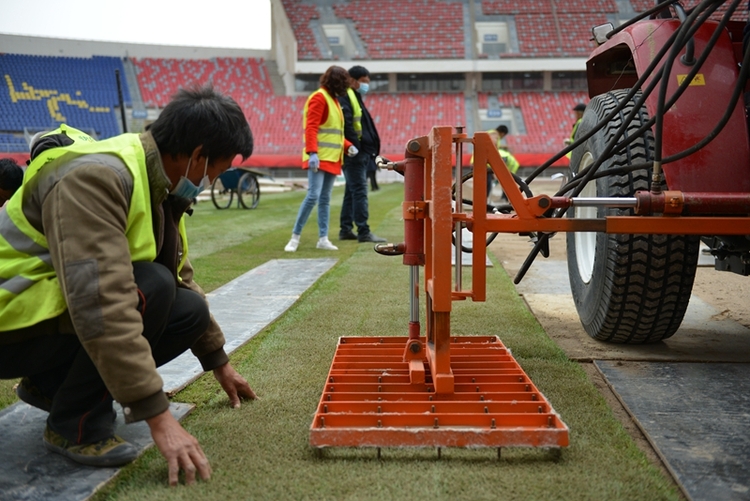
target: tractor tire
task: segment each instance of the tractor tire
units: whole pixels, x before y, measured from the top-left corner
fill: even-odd
[[[567,237],[567,254],[569,277],[572,294],[582,325],[591,337],[601,341],[625,344],[655,343],[672,336],[681,324],[690,299],[699,253],[699,237],[687,235],[610,234],[587,232],[568,232]],[[632,197],[636,191],[650,189],[651,168],[620,175],[607,176],[590,181],[581,193],[580,197]],[[596,161],[636,103],[632,101],[619,114],[572,153],[570,165],[572,177]],[[649,129],[627,147],[605,161],[598,171],[650,161],[653,157],[653,136]],[[628,89],[612,91],[591,99],[577,132],[578,138],[591,130],[626,97]],[[568,217],[587,218],[634,214],[631,209],[577,207],[568,211]],[[628,127],[624,137],[631,137],[648,118],[645,106]]]

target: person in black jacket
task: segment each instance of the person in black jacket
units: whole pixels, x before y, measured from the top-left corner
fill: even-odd
[[[338,97],[344,116],[344,137],[357,148],[358,152],[356,156],[344,158],[343,170],[346,181],[345,191],[341,213],[339,240],[357,240],[361,242],[385,242],[386,240],[372,233],[368,224],[369,213],[368,209],[367,178],[368,167],[375,164],[375,157],[380,153],[380,139],[371,116],[365,106],[362,97],[369,90],[370,76],[369,71],[361,66],[354,66],[348,70],[350,78],[350,87],[346,95]],[[355,223],[357,227],[357,235],[352,231]]]

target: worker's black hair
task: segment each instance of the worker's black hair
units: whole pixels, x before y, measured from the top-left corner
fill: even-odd
[[[363,77],[369,77],[370,75],[369,71],[364,67],[360,65],[355,65],[348,70],[349,75],[355,80],[358,80]]]
[[[499,125],[496,129],[497,132],[499,133],[508,134],[509,130],[507,126],[505,125]]]
[[[202,145],[201,155],[211,158],[229,158],[239,154],[246,160],[253,152],[253,137],[248,123],[241,108],[234,100],[215,91],[209,85],[202,87],[196,86],[178,91],[164,109],[156,121],[149,125],[147,129],[151,132],[161,154],[168,154],[174,157],[180,154],[191,155],[195,148]]]
[[[23,169],[12,159],[8,158],[2,158],[0,161],[0,189],[6,190],[12,193],[16,191],[21,186],[24,173]]]

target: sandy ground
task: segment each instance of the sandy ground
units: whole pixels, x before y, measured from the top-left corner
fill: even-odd
[[[699,265],[689,309],[682,326],[673,337],[661,343],[647,346],[626,346],[605,344],[590,338],[581,327],[570,293],[567,272],[565,234],[559,234],[550,241],[550,256],[547,260],[539,256],[523,280],[517,285],[517,289],[548,334],[570,358],[579,362],[627,430],[652,461],[668,474],[658,455],[591,361],[597,359],[624,360],[734,362],[750,362],[750,304],[747,299],[750,288],[750,278],[713,270],[713,259],[705,255]],[[489,252],[495,255],[510,276],[514,277],[533,246],[528,239],[514,234],[499,235],[489,248]],[[545,193],[554,194],[560,183],[555,181],[542,180],[532,183],[533,194]]]

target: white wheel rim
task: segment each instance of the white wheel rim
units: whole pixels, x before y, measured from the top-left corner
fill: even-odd
[[[584,283],[588,284],[592,278],[596,251],[596,232],[575,232],[574,236],[577,266],[578,271],[581,279]],[[597,217],[597,209],[594,207],[576,207],[574,211],[575,218],[582,219],[592,219]],[[597,197],[596,180],[588,182],[579,196],[584,197]],[[593,163],[594,159],[590,152],[586,152],[581,161],[579,168],[579,172]]]

